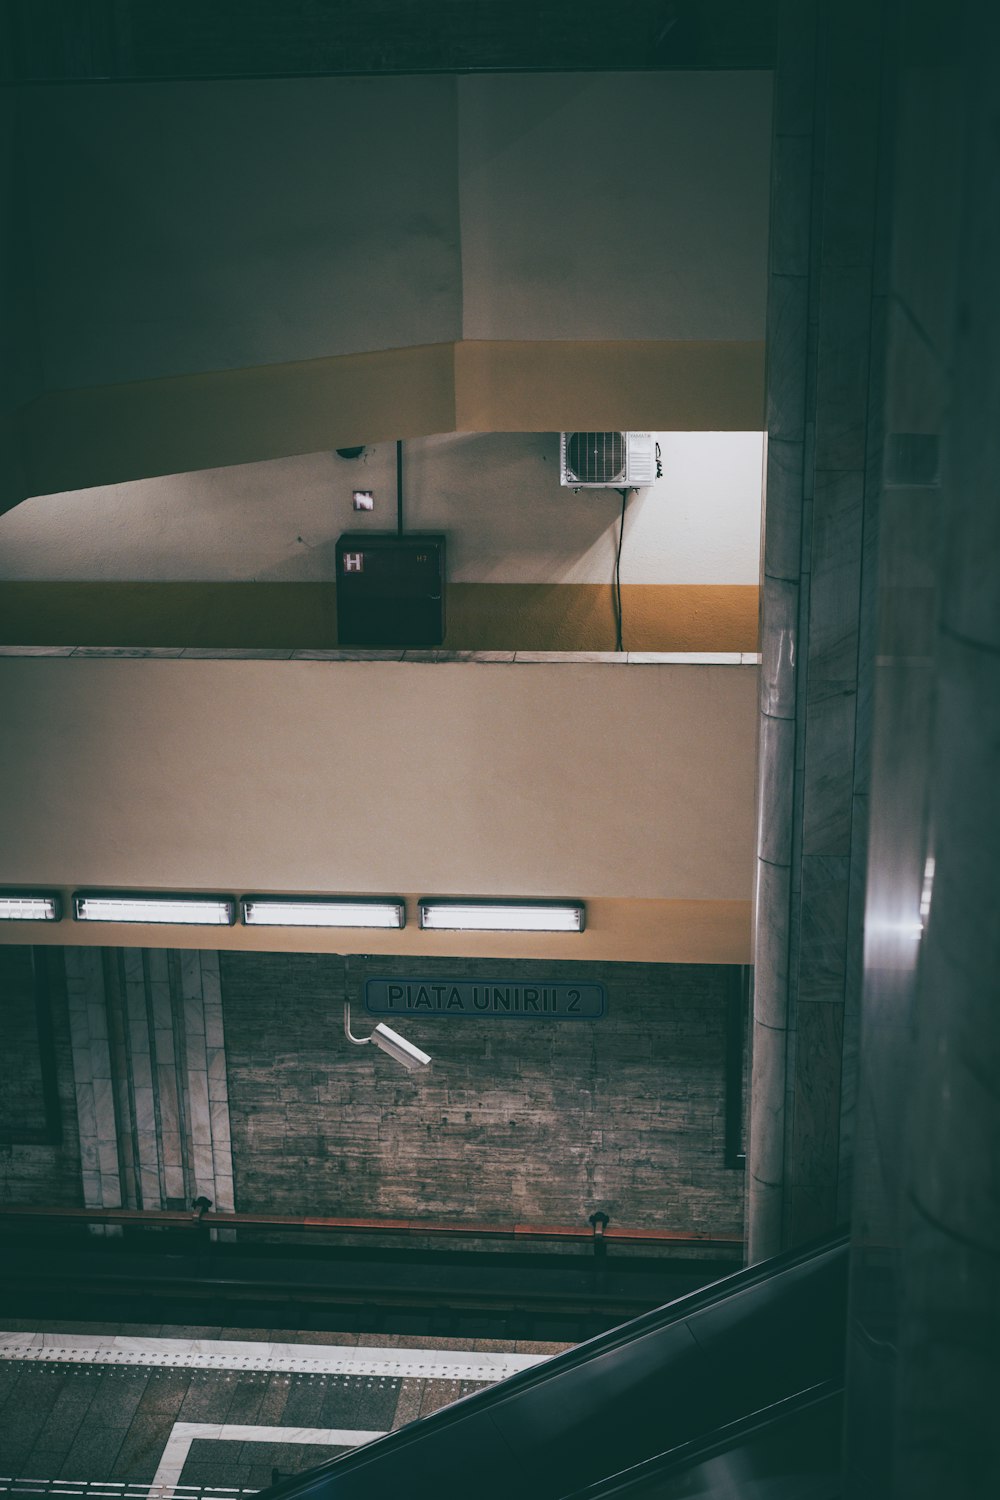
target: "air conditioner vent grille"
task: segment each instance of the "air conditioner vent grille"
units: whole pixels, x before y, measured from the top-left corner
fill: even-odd
[[[658,476],[656,439],[653,433],[611,431],[607,432],[563,432],[560,436],[560,485],[574,489],[621,489],[645,487],[653,484]]]
[[[585,484],[605,484],[620,481],[624,474],[626,459],[625,433],[617,432],[575,432],[567,436],[566,447],[567,471],[579,482]]]

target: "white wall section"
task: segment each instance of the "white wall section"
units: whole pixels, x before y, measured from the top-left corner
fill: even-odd
[[[321,581],[335,577],[335,540],[343,530],[393,530],[396,519],[395,447],[383,442],[352,463],[326,453],[150,479],[31,499],[0,517],[0,578],[9,580],[148,581]],[[448,434],[406,442],[403,456],[406,527],[447,533],[451,581],[483,583],[607,583],[612,576],[621,500],[617,491],[577,493],[560,487],[558,434]],[[663,433],[659,434],[664,477],[629,500],[622,565],[622,581],[632,584],[754,584],[758,583],[762,444],[761,433]],[[376,507],[370,515],[352,511],[354,488],[374,490]]]

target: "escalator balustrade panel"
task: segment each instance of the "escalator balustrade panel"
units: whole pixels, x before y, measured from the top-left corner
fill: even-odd
[[[826,1500],[833,1495],[826,1450],[816,1437],[816,1472],[810,1477],[795,1454],[810,1441],[810,1421],[828,1434],[831,1407],[818,1414],[806,1392],[842,1390],[846,1319],[847,1242],[839,1238],[756,1265],[608,1332],[265,1493],[269,1500],[377,1500],[404,1495],[410,1500],[560,1500],[598,1493],[602,1483],[673,1483],[675,1488],[635,1490],[635,1494],[802,1500]],[[642,1466],[661,1459],[674,1473],[638,1473]],[[804,1401],[803,1412],[791,1414],[787,1402]],[[736,1447],[718,1448],[735,1434]],[[742,1464],[747,1486],[735,1476]]]

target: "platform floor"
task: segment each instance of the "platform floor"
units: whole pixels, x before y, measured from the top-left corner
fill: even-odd
[[[0,1334],[0,1477],[144,1483],[170,1490],[175,1484],[266,1488],[275,1472],[296,1473],[404,1424],[563,1349],[566,1344],[335,1332],[5,1319]]]

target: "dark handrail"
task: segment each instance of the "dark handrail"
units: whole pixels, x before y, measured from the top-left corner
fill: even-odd
[[[183,1229],[230,1228],[333,1232],[359,1234],[420,1235],[461,1238],[526,1241],[547,1240],[593,1242],[596,1230],[590,1223],[580,1226],[423,1220],[415,1218],[371,1219],[335,1216],[305,1216],[269,1214],[205,1212],[197,1216],[189,1211],[7,1205],[0,1207],[0,1221],[7,1219],[146,1225]],[[711,1235],[703,1232],[635,1228],[607,1225],[600,1235],[604,1241],[653,1246],[671,1245],[733,1250],[742,1246],[741,1235]]]
[[[843,1396],[843,1381],[825,1381],[754,1412],[742,1419],[726,1424],[710,1434],[676,1446],[629,1469],[607,1477],[568,1496],[565,1500],[610,1500],[614,1496],[626,1494],[689,1469],[694,1462],[701,1462],[746,1445],[749,1439],[803,1414],[824,1409]]]

